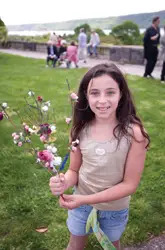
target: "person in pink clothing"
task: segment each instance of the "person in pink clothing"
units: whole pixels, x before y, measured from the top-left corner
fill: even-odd
[[[76,46],[74,41],[73,40],[69,46],[68,45],[67,52],[67,68],[70,68],[71,63],[74,62],[76,68],[78,68],[77,61],[78,61],[77,58],[77,53],[78,51],[77,46]]]

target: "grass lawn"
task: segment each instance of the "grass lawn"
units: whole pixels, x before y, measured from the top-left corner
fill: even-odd
[[[4,119],[0,124],[0,143],[1,147],[0,154],[0,163],[1,161],[0,173],[0,250],[64,250],[70,237],[65,223],[67,216],[67,211],[58,207],[58,199],[52,196],[48,186],[50,175],[44,168],[40,167],[34,163],[34,158],[24,153],[22,148],[15,147],[10,134],[16,130]],[[161,85],[159,81],[139,78],[141,77],[127,75],[129,85],[134,95],[138,111],[151,138],[151,146],[148,152],[143,176],[137,192],[132,196],[129,221],[127,228],[122,238],[123,245],[132,245],[147,240],[154,235],[158,235],[165,230],[165,166],[164,168],[165,159],[165,86]],[[64,156],[67,149],[68,134],[64,120],[65,117],[69,115],[70,109],[68,98],[68,92],[65,79],[68,78],[73,90],[77,89],[78,84],[86,69],[74,69],[70,70],[45,68],[45,62],[41,60],[32,59],[15,56],[0,54],[0,102],[7,102],[11,108],[20,107],[24,102],[24,97],[29,89],[44,97],[44,99],[52,101],[55,109],[58,133],[57,141],[60,154]],[[97,249],[101,249],[95,238],[91,236],[88,243],[87,250]],[[39,233],[34,230],[42,226],[48,228],[47,233]],[[18,123],[19,119],[13,115],[13,119]]]

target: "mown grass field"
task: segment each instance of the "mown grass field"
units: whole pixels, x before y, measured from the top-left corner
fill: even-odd
[[[16,130],[8,121],[4,120],[0,122],[0,200],[0,250],[63,250],[67,245],[69,235],[66,225],[67,211],[58,207],[58,198],[53,197],[49,190],[49,182],[50,174],[43,168],[35,164],[34,158],[24,153],[23,148],[19,148],[14,145],[10,134]],[[137,192],[132,196],[129,221],[127,228],[122,238],[123,245],[132,245],[147,240],[154,235],[160,235],[165,229],[165,158],[165,86],[156,80],[143,79],[139,77],[128,75],[127,77],[129,84],[134,96],[138,111],[151,138],[151,146],[148,152],[143,176]],[[42,95],[45,100],[50,100],[55,109],[57,126],[57,143],[60,155],[64,156],[67,150],[68,134],[64,119],[70,114],[70,106],[68,98],[68,91],[65,80],[68,79],[73,90],[77,89],[78,84],[86,69],[72,69],[70,70],[45,68],[45,62],[41,60],[32,59],[15,56],[0,54],[0,102],[7,102],[11,108],[19,108],[23,106],[24,101],[24,97],[30,89],[38,95]],[[89,240],[86,250],[101,249],[93,235]],[[34,230],[40,227],[48,227],[47,233],[39,233]],[[13,114],[12,118],[18,125],[20,121],[18,117]]]

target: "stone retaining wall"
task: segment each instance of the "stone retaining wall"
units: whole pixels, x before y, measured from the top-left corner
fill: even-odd
[[[138,64],[140,65],[144,63],[143,52],[143,47],[141,46],[99,46],[98,50],[99,58],[103,59],[107,59],[115,62],[133,64]],[[7,46],[9,48],[17,49],[21,50],[25,50],[42,52],[48,53],[46,51],[47,44],[45,43],[28,42],[18,41],[8,41]]]

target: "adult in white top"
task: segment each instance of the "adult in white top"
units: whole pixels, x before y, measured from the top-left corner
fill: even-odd
[[[88,47],[88,54],[92,56],[93,54],[97,57],[98,55],[97,48],[100,43],[100,38],[98,34],[99,33],[97,33],[93,30],[91,33],[90,41]]]

